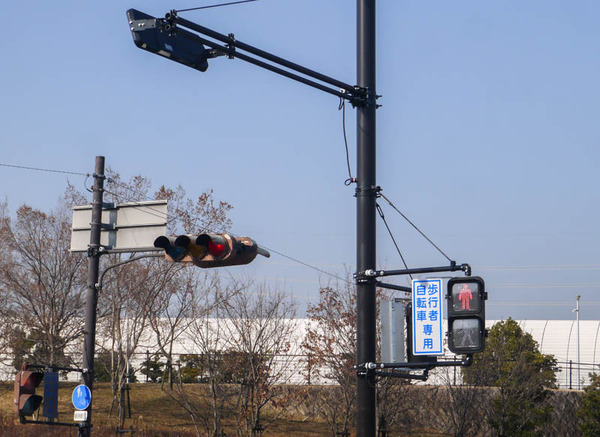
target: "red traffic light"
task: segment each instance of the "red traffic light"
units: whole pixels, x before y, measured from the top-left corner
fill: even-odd
[[[218,235],[216,234],[201,234],[196,238],[195,243],[197,246],[206,248],[209,255],[215,260],[223,258],[229,254],[234,243],[232,237],[227,234]]]
[[[35,394],[35,390],[41,383],[44,377],[44,373],[34,371],[24,370],[19,372],[18,372],[15,378],[14,401],[14,408],[19,416],[31,416],[40,407],[43,397]]]
[[[210,241],[208,248],[210,254],[215,257],[219,257],[222,256],[226,249],[226,245],[219,243],[215,243],[214,241]]]

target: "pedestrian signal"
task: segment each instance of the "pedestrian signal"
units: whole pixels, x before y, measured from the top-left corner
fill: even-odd
[[[484,351],[486,333],[485,326],[485,301],[487,297],[484,280],[479,277],[463,277],[461,278],[453,278],[448,281],[447,293],[448,315],[448,348],[453,352],[459,354],[470,354]]]
[[[187,262],[203,268],[208,268],[249,264],[254,260],[258,254],[270,258],[270,253],[263,248],[259,247],[255,241],[248,237],[237,237],[227,234],[210,234],[206,233],[198,235],[182,235],[175,237],[159,236],[154,242],[155,247],[163,249],[168,260],[175,262]]]

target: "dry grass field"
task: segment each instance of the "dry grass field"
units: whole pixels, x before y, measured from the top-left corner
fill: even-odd
[[[109,383],[96,383],[94,387],[93,406],[93,435],[102,437],[118,435],[180,437],[196,436],[193,424],[190,418],[180,406],[161,390],[160,384],[132,384],[130,392],[131,406],[131,418],[126,418],[125,429],[133,428],[134,433],[117,434],[118,416],[116,409],[109,415],[112,397]],[[20,424],[13,410],[13,382],[0,382],[0,437],[78,436],[76,428],[32,424]],[[271,424],[263,434],[264,437],[307,437],[327,436],[332,435],[325,423],[307,419],[297,414],[288,414],[285,418],[281,418]],[[59,392],[59,422],[73,422],[74,407],[71,402],[72,389],[78,384],[61,382]],[[226,424],[225,432],[228,437],[236,436],[236,431],[230,419]],[[421,433],[405,433],[391,432],[389,436],[425,435]],[[201,386],[189,388],[201,390]]]
[[[195,436],[194,426],[188,414],[162,391],[159,384],[133,384],[130,391],[131,409],[131,418],[126,419],[125,428],[133,428],[135,436],[145,435],[152,436]],[[13,411],[13,383],[3,382],[0,386],[0,436],[16,436],[77,435],[76,428],[29,424],[20,424]],[[93,410],[94,435],[114,435],[118,424],[118,413],[115,408],[112,415],[109,414],[112,400],[110,385],[106,383],[96,383],[94,387]],[[328,434],[325,424],[283,419],[276,422],[263,434],[266,436],[289,436],[308,437]],[[72,389],[78,384],[70,383],[61,383],[59,391],[59,422],[73,422],[73,414],[75,410],[71,402]],[[228,435],[235,436],[235,429],[226,430]],[[38,392],[44,392],[38,388]]]

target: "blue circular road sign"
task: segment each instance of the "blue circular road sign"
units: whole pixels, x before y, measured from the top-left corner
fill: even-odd
[[[91,402],[91,392],[89,388],[85,385],[78,385],[74,390],[72,396],[72,402],[75,408],[79,410],[83,410],[87,409]]]

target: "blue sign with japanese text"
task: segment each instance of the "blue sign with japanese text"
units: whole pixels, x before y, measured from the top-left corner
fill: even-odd
[[[442,279],[424,279],[422,280],[412,280],[412,352],[414,356],[435,355],[443,355],[442,329],[443,309],[442,290]]]

